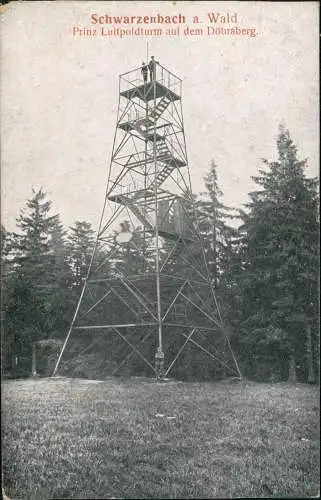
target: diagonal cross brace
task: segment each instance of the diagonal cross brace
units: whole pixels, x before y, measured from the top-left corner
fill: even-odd
[[[220,328],[222,328],[222,325],[215,319],[205,311],[196,304],[188,297],[182,293],[181,294],[182,296],[195,307],[204,315]]]
[[[157,318],[147,305],[139,296],[124,280],[120,278],[120,280],[122,283],[132,294],[140,303],[151,315],[157,322]]]
[[[228,368],[232,372],[231,367],[230,367],[225,363],[223,362],[218,358],[212,354],[212,353],[202,346],[197,342],[191,338],[187,339],[193,344],[197,346],[198,348],[204,352],[213,359],[219,363],[226,368]],[[188,336],[182,332],[180,332],[183,337],[188,338]],[[233,372],[234,373],[235,373],[234,369]]]
[[[125,357],[115,369],[113,370],[112,375],[112,376],[116,374],[123,365],[134,355],[135,351],[132,349]],[[151,335],[152,331],[151,329],[146,335],[142,338],[137,346],[138,349],[140,345],[142,345],[145,340]]]
[[[151,364],[139,351],[131,342],[127,339],[126,338],[117,328],[113,328],[114,331],[125,341],[147,365],[152,369],[155,374],[155,369]]]
[[[88,314],[90,312],[100,303],[106,298],[108,297],[108,296],[111,292],[111,290],[108,290],[103,296],[84,313],[84,316]]]
[[[177,299],[181,293],[188,282],[187,279],[180,288],[176,294],[174,298],[169,306],[162,319],[163,322],[174,305]]]
[[[166,371],[164,376],[166,377],[170,371],[181,354],[183,350],[195,332],[196,328],[194,328],[191,333],[187,336],[186,335],[186,339],[183,345],[182,345],[174,359]]]
[[[110,289],[115,296],[133,313],[137,318],[138,314],[128,303],[112,286]]]

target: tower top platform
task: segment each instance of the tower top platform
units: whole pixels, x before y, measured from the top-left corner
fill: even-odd
[[[144,82],[142,71],[142,66],[120,75],[119,79],[120,95],[128,99],[138,98],[145,102],[152,100],[154,97],[159,98],[166,95],[173,101],[181,98],[182,82],[180,78],[160,64],[156,62],[155,80],[150,81],[150,76],[148,71],[148,82]]]
[[[128,99],[132,99],[136,97],[146,102],[158,97],[168,96],[172,101],[180,99],[180,96],[167,88],[167,87],[163,85],[156,80],[155,81],[149,82],[132,88],[124,91],[120,92],[120,95]]]

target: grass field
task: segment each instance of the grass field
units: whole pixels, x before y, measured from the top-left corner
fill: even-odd
[[[302,385],[270,384],[186,383],[178,382],[158,383],[144,379],[110,379],[100,382],[86,380],[57,378],[4,381],[2,385],[2,450],[5,490],[11,499],[83,498],[148,498],[309,497],[319,495],[319,393],[317,387]]]

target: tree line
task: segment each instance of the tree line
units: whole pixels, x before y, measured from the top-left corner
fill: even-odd
[[[249,194],[249,200],[242,210],[231,209],[222,203],[223,194],[220,190],[216,166],[213,161],[205,178],[205,191],[195,198],[200,230],[212,280],[225,322],[232,329],[231,343],[243,374],[248,378],[263,381],[298,380],[313,383],[319,381],[319,363],[320,341],[318,317],[319,211],[318,180],[306,177],[307,160],[299,161],[297,149],[286,129],[280,126],[277,142],[278,159],[274,161],[262,160],[262,167],[254,179],[257,189]],[[61,343],[69,327],[95,245],[95,234],[89,222],[77,220],[70,228],[65,229],[58,214],[52,215],[51,203],[41,188],[33,193],[17,219],[17,232],[9,232],[1,225],[2,323],[2,373],[14,376],[30,374],[31,349],[35,342],[49,346]],[[139,250],[143,243],[135,234],[135,252],[118,252],[117,258],[123,269],[138,272],[142,261]],[[207,370],[204,366],[201,375]]]

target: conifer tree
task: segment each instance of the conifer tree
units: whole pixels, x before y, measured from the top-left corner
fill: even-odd
[[[198,201],[198,210],[201,230],[205,246],[205,251],[209,268],[213,279],[214,288],[218,288],[221,279],[231,262],[229,262],[232,252],[233,242],[237,234],[237,230],[228,223],[237,217],[232,213],[232,209],[223,204],[221,200],[223,195],[218,183],[217,167],[214,161],[211,161],[210,170],[204,178],[205,184],[207,191],[203,193]]]
[[[241,229],[243,236],[243,272],[241,282],[243,294],[243,343],[247,352],[251,346],[252,353],[259,363],[252,369],[258,371],[265,362],[269,374],[281,379],[287,377],[294,382],[296,378],[296,368],[301,366],[301,376],[306,378],[306,366],[312,364],[307,362],[307,332],[312,328],[308,345],[316,353],[317,341],[318,295],[317,291],[318,245],[319,230],[317,216],[318,204],[317,183],[316,179],[308,179],[305,175],[306,160],[300,161],[297,156],[297,149],[284,126],[280,126],[277,142],[278,160],[271,162],[264,160],[265,169],[259,170],[259,175],[253,178],[261,189],[250,193],[250,201],[247,205],[248,213],[243,212],[244,225]]]
[[[74,303],[72,293],[73,276],[68,261],[68,248],[66,242],[66,232],[58,217],[53,223],[50,232],[50,247],[48,273],[51,281],[50,308],[48,311],[51,322],[51,330],[55,335],[59,337],[63,335],[71,319]]]
[[[1,360],[3,373],[11,370],[13,348],[14,346],[14,336],[12,331],[8,331],[6,327],[7,310],[9,302],[8,297],[8,291],[10,287],[10,274],[12,266],[10,259],[10,248],[11,246],[10,241],[11,239],[10,234],[1,223],[0,243],[1,245],[1,288]]]
[[[62,318],[59,309],[63,302],[64,293],[62,284],[61,276],[57,278],[57,270],[59,266],[53,236],[62,230],[58,215],[50,215],[51,207],[51,202],[47,200],[45,192],[41,189],[37,191],[33,190],[33,197],[27,201],[25,208],[21,210],[20,215],[17,220],[18,233],[13,233],[11,242],[12,268],[8,282],[6,316],[5,322],[8,335],[14,337],[15,355],[23,360],[19,365],[28,372],[30,361],[32,344],[38,340],[50,337],[60,327],[56,323],[57,318]],[[65,274],[65,268],[60,270],[60,275]]]
[[[94,247],[94,231],[90,223],[85,221],[76,221],[74,225],[70,229],[70,233],[68,237],[68,260],[73,276],[73,286],[77,288],[81,286],[83,280],[86,276],[91,259]]]
[[[230,334],[237,328],[239,318],[240,300],[238,287],[235,277],[238,272],[239,265],[238,252],[239,243],[238,238],[238,233],[234,221],[239,217],[232,208],[227,206],[222,202],[223,194],[219,186],[216,164],[212,161],[210,166],[210,170],[204,179],[207,190],[197,202],[199,217],[199,225],[202,236],[206,258],[212,279],[212,283],[215,289],[217,301],[221,314],[221,319],[226,328],[228,327]]]

